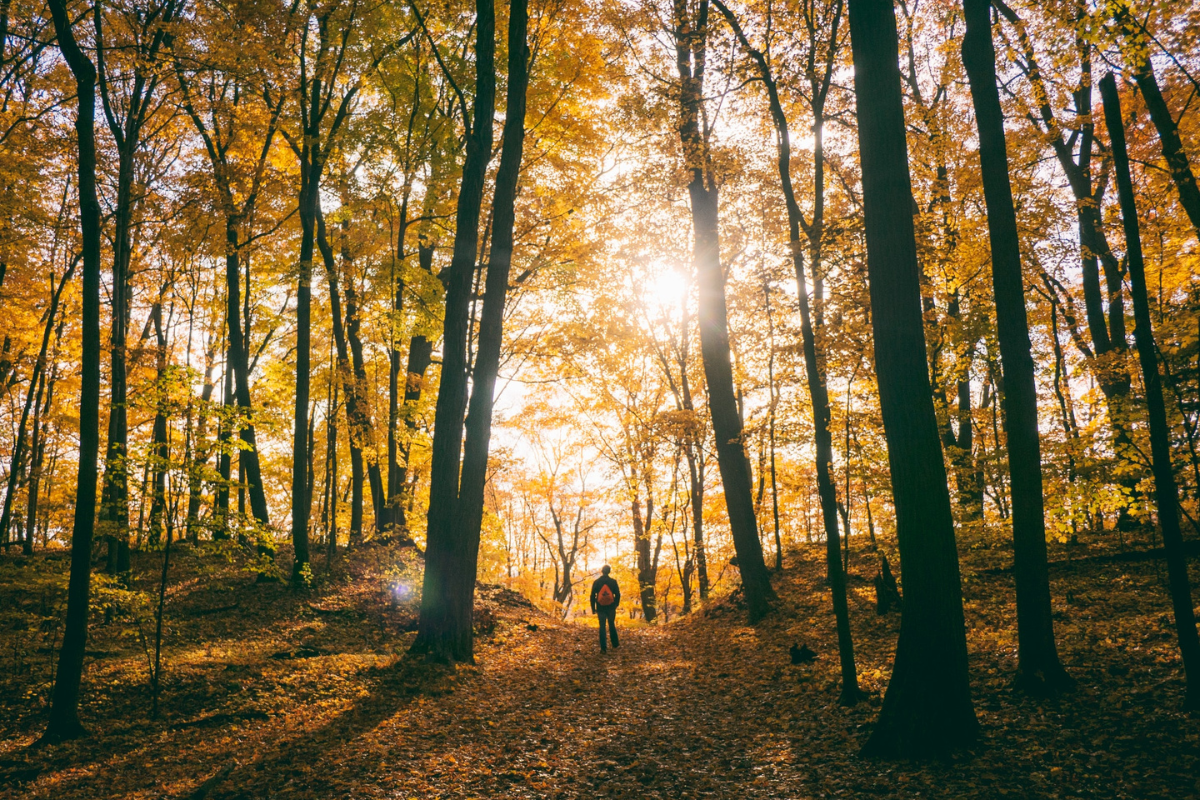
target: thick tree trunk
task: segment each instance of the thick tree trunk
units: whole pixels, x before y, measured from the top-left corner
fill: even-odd
[[[42,741],[53,742],[85,734],[78,717],[79,694],[87,637],[90,585],[92,533],[95,521],[99,435],[100,373],[100,326],[99,322],[101,235],[100,208],[96,186],[95,123],[95,68],[76,43],[64,0],[48,0],[60,49],[76,81],[77,113],[76,121],[83,277],[81,337],[82,343],[81,369],[79,470],[77,481],[66,618],[47,727]]]
[[[1010,470],[1018,635],[1017,685],[1025,690],[1040,693],[1069,687],[1072,682],[1059,662],[1054,635],[1047,558],[1035,370],[1028,328],[1018,229],[1010,182],[1002,113],[997,82],[988,0],[963,0],[966,29],[961,55],[968,74],[980,139],[980,161],[987,211],[998,335],[1005,391],[1003,404]]]
[[[473,383],[465,425],[465,440],[460,489],[445,541],[457,550],[459,558],[442,562],[450,566],[449,579],[443,584],[453,592],[444,604],[455,611],[447,617],[431,651],[443,653],[457,661],[473,661],[472,612],[487,475],[495,387],[500,361],[503,336],[503,319],[513,252],[514,207],[523,152],[528,64],[526,0],[513,0],[509,8],[507,96],[501,155],[495,181],[491,259],[488,266],[479,328],[478,349],[472,374]]]
[[[911,189],[898,64],[898,41],[892,0],[849,0],[849,14],[857,108],[876,371],[890,463],[905,594],[901,631],[891,678],[878,721],[863,754],[890,757],[927,756],[958,749],[975,740],[978,730],[970,693],[961,588],[950,499],[929,381],[911,203]]]
[[[699,321],[702,353],[718,462],[739,569],[751,618],[756,621],[767,613],[774,595],[763,555],[755,513],[751,478],[742,425],[733,388],[723,269],[720,260],[719,249],[717,188],[705,186],[704,175],[694,174],[689,186],[695,237],[695,257],[700,284]]]
[[[465,571],[462,529],[455,527],[467,396],[467,341],[472,283],[478,249],[480,212],[493,139],[495,103],[495,12],[493,0],[476,0],[476,84],[473,123],[470,127],[457,205],[454,249],[449,269],[444,317],[443,357],[431,457],[431,481],[427,528],[427,548],[418,636],[412,648],[434,660],[470,661],[474,658],[471,631],[473,583],[462,585]]]
[[[1110,72],[1100,82],[1106,123],[1111,141],[1126,245],[1126,256],[1135,314],[1135,340],[1144,381],[1148,410],[1153,468],[1159,524],[1166,554],[1168,577],[1176,627],[1186,678],[1185,709],[1200,708],[1200,646],[1179,520],[1177,487],[1171,461],[1170,426],[1167,418],[1151,322],[1135,197],[1126,149],[1124,126],[1115,80]]]

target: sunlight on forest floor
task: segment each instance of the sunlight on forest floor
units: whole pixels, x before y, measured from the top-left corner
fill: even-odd
[[[0,598],[6,630],[19,631],[5,646],[3,698],[0,702],[0,798],[187,798],[206,778],[228,770],[208,798],[612,798],[1023,797],[1186,797],[1199,790],[1200,734],[1179,709],[1182,681],[1159,567],[1152,561],[1077,560],[1104,550],[1080,546],[1070,554],[1077,562],[1051,568],[1063,660],[1081,685],[1059,700],[1036,701],[1013,694],[1012,586],[995,550],[963,553],[974,697],[984,736],[976,751],[946,763],[918,764],[864,761],[854,755],[873,722],[887,680],[899,617],[876,617],[865,577],[871,554],[857,554],[851,602],[860,680],[872,699],[849,710],[836,705],[838,664],[819,545],[792,554],[776,584],[779,611],[754,627],[745,624],[744,610],[728,598],[669,625],[631,626],[621,617],[622,647],[600,656],[592,616],[560,624],[507,591],[484,587],[479,596],[495,627],[478,639],[478,666],[449,670],[405,658],[416,607],[397,603],[389,589],[390,551],[370,546],[344,560],[306,596],[185,551],[178,560],[168,607],[162,715],[150,720],[146,661],[133,613],[111,593],[112,621],[97,610],[85,682],[83,716],[92,738],[42,750],[27,749],[43,726],[50,658],[35,634],[61,603],[62,581],[43,557],[2,564]],[[792,666],[787,651],[792,643],[806,643],[820,655],[813,665]],[[154,575],[153,556],[140,555],[137,574]]]

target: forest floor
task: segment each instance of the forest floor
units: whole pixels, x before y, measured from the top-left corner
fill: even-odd
[[[506,589],[480,590],[478,665],[449,670],[404,657],[415,619],[411,588],[418,574],[385,547],[366,547],[341,561],[306,594],[255,580],[235,563],[177,548],[168,598],[160,715],[152,719],[147,647],[153,648],[153,608],[142,601],[154,584],[156,555],[135,562],[142,596],[102,585],[87,660],[82,717],[92,736],[52,747],[32,747],[44,724],[66,561],[60,555],[0,560],[0,798],[238,798],[672,798],[1184,798],[1200,794],[1200,720],[1180,713],[1182,677],[1161,568],[1154,560],[1104,560],[1103,550],[1084,545],[1072,550],[1073,563],[1051,567],[1062,658],[1080,685],[1062,698],[1035,701],[1012,691],[1015,639],[1011,576],[995,568],[1008,558],[1002,551],[964,549],[964,578],[974,698],[983,736],[972,749],[944,762],[919,763],[864,760],[855,755],[877,714],[899,625],[898,614],[876,617],[869,582],[875,557],[856,553],[851,601],[859,674],[870,699],[850,709],[838,706],[836,641],[818,545],[792,552],[776,582],[777,612],[752,627],[734,598],[711,602],[703,611],[664,625],[624,627],[620,649],[599,655],[594,626],[552,620]],[[805,643],[819,654],[810,665],[791,665],[787,648]]]

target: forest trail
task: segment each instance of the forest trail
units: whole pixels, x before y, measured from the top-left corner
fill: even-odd
[[[700,611],[664,624],[632,626],[621,612],[621,647],[601,656],[592,617],[565,624],[536,611],[523,597],[498,587],[483,587],[478,596],[477,665],[447,669],[407,656],[416,608],[409,593],[397,602],[395,572],[383,548],[358,553],[310,594],[296,593],[184,553],[170,611],[163,714],[150,717],[144,653],[122,618],[94,627],[84,716],[93,736],[50,748],[29,748],[44,724],[37,709],[21,700],[46,672],[41,654],[20,683],[13,672],[0,698],[0,800],[200,800],[410,800],[633,798],[696,800],[703,798],[1138,798],[1193,795],[1200,790],[1200,730],[1178,710],[1181,690],[1165,601],[1153,562],[1089,563],[1053,572],[1056,595],[1072,598],[1059,612],[1064,659],[1081,685],[1062,699],[1040,702],[1012,692],[1011,585],[1009,576],[980,569],[997,561],[986,552],[973,553],[964,580],[975,703],[984,734],[976,749],[947,762],[922,764],[869,761],[857,757],[887,683],[899,617],[875,616],[864,554],[849,588],[860,682],[871,698],[852,708],[839,707],[836,640],[819,547],[796,552],[776,580],[776,611],[752,627],[736,598],[713,599]],[[23,585],[26,606],[42,595],[28,589],[34,566],[21,571],[21,585],[0,578],[0,609],[9,590]],[[788,647],[806,643],[819,655],[812,664],[791,665]]]

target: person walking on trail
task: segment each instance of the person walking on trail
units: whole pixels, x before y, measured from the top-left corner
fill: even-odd
[[[618,635],[615,624],[616,613],[620,600],[620,590],[617,581],[610,576],[611,569],[610,565],[604,565],[601,570],[602,574],[593,584],[590,596],[590,603],[593,613],[597,614],[599,623],[599,643],[601,652],[607,652],[607,643],[605,631],[607,626],[613,649],[619,647]]]

